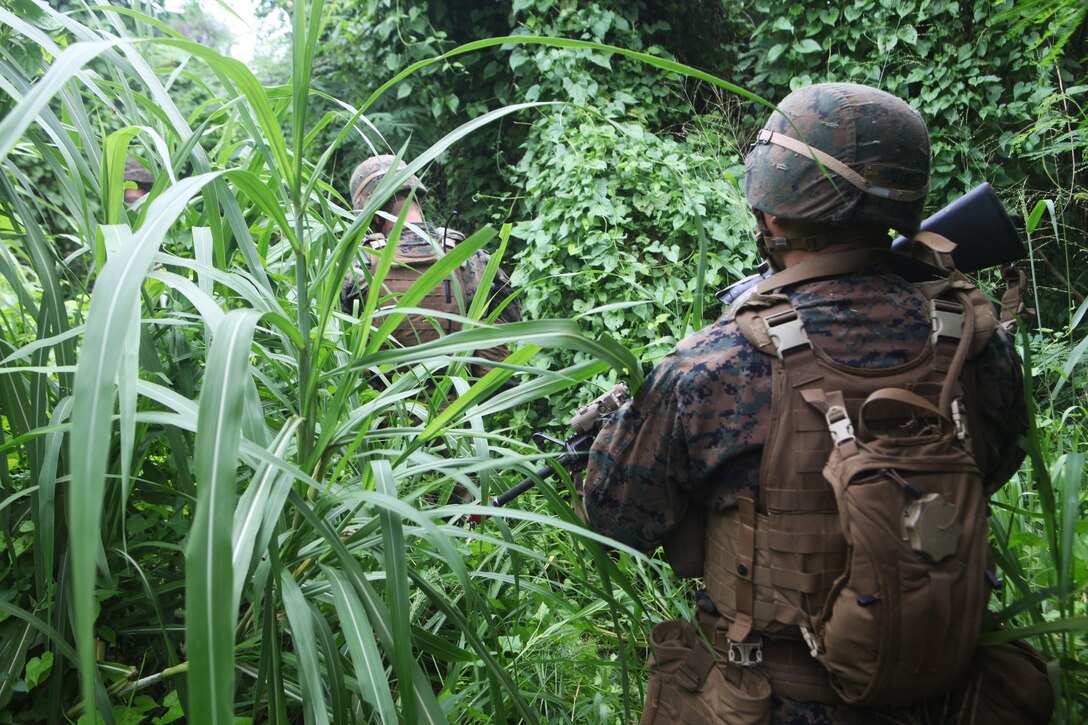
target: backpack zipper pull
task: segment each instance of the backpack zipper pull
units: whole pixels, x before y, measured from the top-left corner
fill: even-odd
[[[886,476],[897,483],[912,500],[917,500],[922,497],[924,492],[917,486],[904,478],[893,469],[887,468],[881,470]]]

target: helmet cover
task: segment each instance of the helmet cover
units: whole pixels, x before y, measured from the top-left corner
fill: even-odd
[[[126,159],[124,167],[124,180],[133,182],[139,185],[145,185],[150,187],[155,182],[149,170],[139,161],[135,158],[130,156]]]
[[[896,96],[869,86],[845,83],[825,83],[806,87],[789,94],[770,118],[746,159],[746,198],[753,209],[788,220],[801,220],[841,227],[853,225],[884,225],[906,235],[914,234],[921,220],[929,181],[930,151],[928,132],[920,114]]]
[[[358,165],[352,174],[349,187],[353,208],[358,211],[368,202],[373,193],[387,173],[391,172],[396,157],[392,155],[379,155],[368,158]],[[411,175],[395,193],[402,193],[414,188],[417,194],[426,193],[426,188],[415,175]],[[403,159],[397,166],[396,172],[402,171],[407,167]]]

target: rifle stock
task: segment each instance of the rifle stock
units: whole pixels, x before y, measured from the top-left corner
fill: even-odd
[[[944,236],[956,244],[952,257],[957,270],[967,273],[1020,260],[1026,256],[1026,250],[1017,229],[989,183],[983,183],[924,220],[919,229]],[[891,250],[903,255],[895,270],[912,282],[924,281],[934,276],[934,270],[911,257],[911,239],[901,236],[892,241]],[[750,289],[774,273],[767,262],[762,262],[753,274],[716,293],[716,297],[726,307],[745,295]]]

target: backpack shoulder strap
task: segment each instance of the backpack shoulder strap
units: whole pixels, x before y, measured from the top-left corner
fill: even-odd
[[[761,352],[772,357],[782,357],[772,336],[772,330],[766,322],[768,318],[779,319],[779,315],[793,311],[790,301],[784,294],[769,295],[753,293],[736,312],[735,321],[739,330],[748,342]]]
[[[862,248],[817,255],[777,273],[759,283],[755,288],[754,294],[765,294],[785,287],[820,278],[843,275],[858,271],[882,262],[888,262],[896,259],[890,250],[875,248]]]
[[[958,337],[965,328],[965,315],[972,316],[971,337],[966,359],[973,359],[985,349],[1000,323],[993,304],[989,297],[957,272],[947,278],[918,284],[917,289],[929,300],[930,316],[933,327],[933,341],[936,346],[941,337]]]

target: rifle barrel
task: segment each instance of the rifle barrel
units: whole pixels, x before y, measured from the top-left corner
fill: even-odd
[[[537,470],[534,476],[527,477],[501,494],[489,499],[489,504],[496,507],[503,507],[512,500],[534,487],[538,480],[542,480],[554,474],[558,465],[565,468],[578,461],[586,458],[588,451],[584,449],[593,441],[593,436],[586,434],[581,434],[567,442],[567,452],[560,456],[555,463],[546,465]]]

